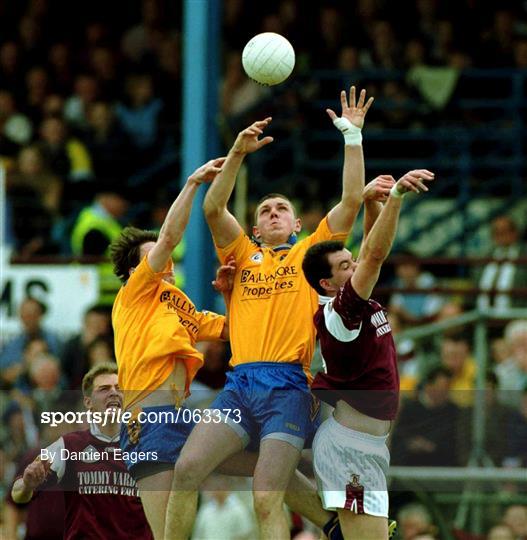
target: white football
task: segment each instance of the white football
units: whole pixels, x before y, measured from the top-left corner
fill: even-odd
[[[270,86],[278,84],[287,79],[293,70],[295,63],[295,52],[290,42],[284,37],[276,33],[270,32],[255,35],[246,45],[243,51],[242,58],[243,67],[248,76],[252,79],[261,84]]]

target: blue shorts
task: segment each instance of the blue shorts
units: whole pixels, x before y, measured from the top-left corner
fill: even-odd
[[[192,420],[192,414],[182,414],[185,409],[181,407],[179,416],[173,404],[140,408],[132,410],[133,417],[129,422],[121,424],[120,435],[120,444],[123,459],[130,473],[136,481],[155,473],[173,468],[179,456],[180,452],[195,424]],[[138,416],[139,412],[143,413],[140,422]]]
[[[236,366],[233,371],[228,373],[226,385],[211,405],[210,409],[231,410],[240,412],[225,419],[226,423],[238,434],[248,449],[255,450],[261,441],[268,438],[286,441],[300,450],[304,448],[305,442],[313,438],[316,420],[319,412],[318,402],[314,401],[309,389],[306,377],[300,364],[268,362],[255,362]]]

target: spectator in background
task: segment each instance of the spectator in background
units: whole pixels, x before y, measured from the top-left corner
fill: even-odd
[[[27,144],[31,140],[33,129],[31,122],[28,117],[18,111],[13,94],[9,91],[0,89],[0,118],[3,124],[3,132],[6,137],[19,145]]]
[[[230,52],[227,57],[226,68],[220,91],[220,103],[221,111],[229,123],[232,130],[237,131],[239,126],[246,124],[247,120],[246,114],[252,110],[265,99],[271,96],[270,88],[258,84],[246,76],[242,69],[241,54],[238,52]]]
[[[15,253],[20,257],[26,258],[33,255],[52,254],[57,253],[58,249],[52,238],[53,218],[57,216],[59,210],[62,187],[60,179],[49,172],[46,168],[42,154],[37,146],[32,145],[24,148],[19,152],[16,167],[7,177],[7,201],[12,213],[11,222],[15,239]],[[31,214],[31,219],[26,218]]]
[[[64,105],[64,118],[72,127],[82,131],[86,130],[88,126],[88,108],[97,100],[99,92],[98,83],[94,76],[86,73],[82,73],[76,76],[74,86],[74,93],[66,101]]]
[[[510,527],[500,524],[491,528],[486,536],[486,540],[517,540],[514,535]]]
[[[420,535],[426,534],[430,532],[434,529],[429,511],[427,510],[425,506],[419,503],[409,503],[401,508],[397,514],[398,530],[401,540],[414,540]]]
[[[509,357],[495,368],[499,383],[500,395],[500,400],[505,403],[513,406],[517,406],[520,400],[520,392],[527,384],[527,320],[517,320],[509,323],[505,329],[505,338],[509,353]]]
[[[496,290],[497,294],[481,294],[477,300],[478,309],[485,309],[492,307],[499,309],[506,309],[512,307],[524,307],[526,298],[506,292],[512,288],[525,286],[527,282],[527,265],[520,265],[504,259],[513,259],[527,255],[527,245],[521,241],[521,234],[518,226],[510,216],[502,215],[493,220],[491,226],[491,233],[493,246],[487,256],[495,258],[496,261],[488,263],[484,266],[482,271],[476,278],[480,288],[486,291]]]
[[[77,204],[88,201],[93,195],[94,185],[91,158],[84,144],[77,139],[69,135],[65,122],[60,117],[49,117],[44,119],[40,127],[40,138],[38,145],[52,172],[60,177],[64,183],[63,204],[62,213],[68,213],[75,208]]]
[[[506,439],[508,447],[506,451],[506,455],[504,465],[508,466],[523,467],[527,467],[527,384],[522,391],[519,409],[511,411],[507,419],[507,435]]]
[[[408,400],[404,403],[393,434],[391,451],[393,465],[422,466],[455,466],[459,464],[458,445],[455,439],[459,423],[459,409],[449,398],[451,380],[452,376],[449,370],[441,365],[430,370],[420,385],[420,389],[417,399]]]
[[[82,327],[80,333],[70,338],[65,344],[61,360],[62,369],[69,384],[69,389],[79,389],[81,384],[83,375],[88,370],[87,348],[93,341],[100,337],[111,337],[111,317],[108,309],[103,306],[96,305],[89,308],[84,315]]]
[[[488,371],[486,375],[485,406],[485,451],[491,459],[495,466],[507,465],[504,461],[508,455],[508,448],[509,444],[507,434],[507,427],[514,410],[498,402],[498,383],[496,375],[492,371]],[[460,413],[461,417],[460,426],[460,430],[465,436],[459,438],[460,456],[460,462],[463,466],[468,463],[473,446],[471,434],[473,430],[473,407],[463,407]]]
[[[153,190],[174,180],[175,173],[173,169],[177,164],[177,155],[173,137],[166,130],[163,101],[155,95],[152,78],[149,74],[131,74],[126,80],[125,86],[126,100],[119,103],[116,108],[116,116],[130,139],[135,160],[131,163],[136,173],[128,179],[128,186],[133,188],[134,196],[140,198],[149,197]]]
[[[525,540],[527,537],[527,505],[510,505],[506,510],[502,521],[504,525],[508,526],[512,530],[515,540]]]
[[[89,369],[97,365],[109,362],[111,363],[115,363],[113,340],[106,336],[101,336],[94,339],[88,346],[86,351]]]
[[[96,101],[87,108],[87,122],[83,140],[92,158],[93,168],[96,177],[99,183],[114,187],[119,184],[124,185],[131,170],[130,163],[130,156],[132,152],[130,140],[116,119],[115,112],[110,103],[102,101]]]
[[[9,89],[15,93],[14,97],[17,102],[19,98],[24,98],[24,92],[22,91],[24,78],[22,66],[20,59],[20,54],[19,47],[15,41],[5,41],[0,47],[0,80],[5,88]]]
[[[129,204],[122,194],[114,190],[110,191],[103,190],[97,194],[92,205],[85,208],[81,211],[73,228],[71,239],[71,245],[73,254],[78,256],[85,255],[101,256],[107,253],[109,244],[118,237],[122,229],[119,220],[124,217]]]
[[[17,462],[29,448],[36,445],[38,441],[38,430],[36,426],[32,411],[28,403],[23,402],[11,401],[7,406],[2,418],[2,422],[5,427],[5,438],[2,442],[2,446],[6,453],[7,460]]]
[[[437,315],[443,304],[442,298],[434,294],[424,292],[414,294],[396,293],[392,295],[389,306],[389,310],[397,315],[400,319],[403,325],[417,325],[432,321]],[[411,256],[415,259],[399,263],[396,266],[395,272],[397,277],[393,286],[403,288],[411,288],[430,289],[436,285],[435,279],[430,273],[422,271],[416,257],[409,253],[400,253],[400,255]]]
[[[54,216],[59,213],[62,188],[62,183],[59,177],[50,172],[40,148],[36,145],[30,145],[23,148],[18,154],[17,165],[15,170],[9,179],[9,185],[15,187],[26,187],[34,191],[41,205]],[[35,218],[35,214],[31,212],[32,220]]]
[[[30,119],[34,127],[41,122],[42,116],[42,108],[46,97],[50,90],[49,77],[45,69],[40,66],[35,66],[26,72],[25,78],[26,92],[25,90],[24,102],[26,106],[24,111]]]
[[[225,490],[225,482],[219,475],[209,478],[202,491],[204,497],[196,517],[196,521],[192,536],[192,540],[250,540],[258,536],[254,515],[241,499],[238,493]]]
[[[71,89],[73,81],[73,70],[71,54],[71,49],[66,41],[54,43],[50,48],[47,59],[48,61],[48,68],[53,81],[54,89],[61,95],[67,95]]]
[[[445,335],[441,341],[440,360],[442,365],[448,369],[452,374],[450,389],[450,396],[452,401],[460,407],[465,407],[471,405],[474,399],[473,392],[474,392],[476,375],[476,365],[472,356],[468,337],[462,331],[461,333]]]
[[[0,354],[0,370],[5,378],[7,370],[21,363],[25,347],[28,342],[36,338],[40,338],[46,342],[51,353],[58,356],[61,351],[61,340],[54,332],[44,329],[42,322],[46,309],[44,305],[36,299],[28,297],[23,300],[19,307],[19,316],[22,327],[18,334],[11,339],[4,345]]]

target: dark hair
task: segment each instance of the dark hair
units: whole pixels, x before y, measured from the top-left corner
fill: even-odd
[[[436,365],[427,371],[423,378],[421,386],[424,386],[429,384],[433,384],[437,379],[441,377],[445,377],[450,380],[452,378],[452,374],[451,370],[444,366],[440,365]]]
[[[335,252],[343,250],[345,245],[340,241],[324,241],[315,244],[308,249],[304,257],[302,264],[302,269],[309,284],[320,294],[325,296],[326,292],[320,285],[320,280],[332,277],[332,273],[331,266],[328,259],[328,255]]]
[[[487,370],[485,376],[486,383],[490,384],[493,388],[497,388],[499,383],[498,378],[495,372],[491,370]]]
[[[293,204],[290,199],[286,196],[280,193],[269,193],[261,198],[256,204],[256,208],[254,214],[254,222],[256,223],[258,215],[258,210],[260,205],[264,202],[269,199],[275,198],[279,198],[283,199],[288,202],[289,202],[293,210],[293,212],[296,218],[296,212]]]
[[[462,342],[466,343],[470,348],[471,339],[470,335],[465,328],[459,328],[449,332],[445,333],[443,337],[444,340],[452,341],[457,343]]]
[[[158,238],[158,233],[151,231],[147,231],[132,227],[125,227],[118,238],[111,243],[110,248],[110,257],[114,266],[113,270],[115,274],[121,281],[125,282],[129,277],[129,270],[139,264],[140,260],[140,248],[142,244],[149,242],[156,242]]]

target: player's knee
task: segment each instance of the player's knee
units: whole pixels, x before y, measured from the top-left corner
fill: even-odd
[[[195,460],[189,459],[179,459],[175,465],[174,472],[173,485],[178,486],[178,488],[188,490],[197,490],[202,480],[199,473],[200,469],[199,465]]]
[[[282,492],[270,491],[256,491],[253,495],[255,512],[259,520],[261,521],[266,519],[278,512],[282,511],[284,499],[284,495]]]

